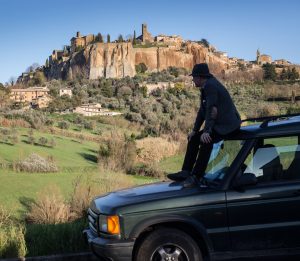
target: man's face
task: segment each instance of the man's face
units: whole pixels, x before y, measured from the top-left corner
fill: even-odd
[[[193,81],[196,87],[203,87],[206,81],[206,78],[201,77],[197,76],[194,76],[192,81]]]

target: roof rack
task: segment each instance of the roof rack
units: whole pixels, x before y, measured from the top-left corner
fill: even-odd
[[[296,113],[298,114],[292,114],[278,115],[270,116],[255,118],[250,118],[243,120],[242,121],[242,122],[253,121],[263,121],[260,126],[262,128],[263,128],[267,127],[269,122],[284,118],[288,118],[298,116],[300,116],[300,113]]]

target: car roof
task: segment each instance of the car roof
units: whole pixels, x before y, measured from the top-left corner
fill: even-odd
[[[264,137],[287,136],[300,135],[300,115],[283,119],[276,119],[273,121],[265,121],[264,123],[260,124],[255,124],[244,126],[242,126],[239,133],[233,137],[228,139],[250,139]]]

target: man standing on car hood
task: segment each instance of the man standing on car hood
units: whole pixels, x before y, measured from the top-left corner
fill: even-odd
[[[191,75],[195,86],[200,89],[201,95],[201,102],[192,132],[188,136],[188,142],[187,149],[182,169],[181,171],[168,175],[169,179],[177,181],[183,181],[183,187],[191,187],[195,186],[203,175],[207,166],[213,146],[213,144],[229,136],[233,135],[239,131],[241,122],[240,116],[227,90],[209,71],[208,65],[205,63],[195,64]],[[200,129],[205,120],[204,128],[200,131]]]

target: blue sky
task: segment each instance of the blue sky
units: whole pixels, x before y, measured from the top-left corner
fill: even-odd
[[[129,1],[119,0],[104,1],[100,0],[15,0],[0,0],[0,82],[4,83],[12,76],[18,76],[29,66],[34,63],[44,64],[46,59],[54,49],[61,49],[63,45],[70,43],[70,39],[78,30],[83,34],[95,33],[110,34],[113,40],[120,34],[124,35],[133,34],[134,28],[139,36],[141,32],[141,23],[146,22],[152,35],[163,34],[180,34],[184,39],[199,40],[204,37],[219,50],[228,52],[228,56],[234,56],[248,60],[254,60],[257,48],[276,59],[284,58],[296,63],[300,63],[300,36],[299,32],[300,22],[299,18],[300,6],[300,1],[296,0],[223,0],[192,0],[188,1],[176,0]]]

